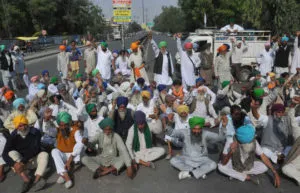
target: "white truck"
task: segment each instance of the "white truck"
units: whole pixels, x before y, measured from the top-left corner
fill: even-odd
[[[271,31],[259,31],[247,30],[237,33],[233,35],[222,31],[217,30],[205,29],[197,29],[194,33],[190,33],[188,38],[184,41],[183,45],[186,42],[197,43],[201,49],[202,46],[208,43],[212,44],[211,45],[211,51],[214,55],[214,60],[217,55],[217,50],[222,44],[226,44],[230,45],[231,50],[232,46],[231,40],[233,37],[236,41],[240,41],[244,38],[248,47],[247,51],[243,55],[242,68],[240,73],[244,73],[241,71],[243,70],[248,72],[243,72],[249,74],[252,69],[254,64],[256,63],[256,59],[260,52],[264,49],[264,45],[266,42],[270,42],[271,38]],[[177,53],[175,57],[178,64],[180,64],[180,58]]]

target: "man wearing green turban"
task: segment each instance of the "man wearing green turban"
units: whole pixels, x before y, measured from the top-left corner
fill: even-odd
[[[181,141],[183,141],[183,146],[181,155],[174,157],[170,160],[171,165],[181,171],[178,176],[180,180],[182,179],[189,178],[193,176],[197,179],[201,178],[206,179],[206,174],[216,169],[217,166],[215,162],[208,157],[207,144],[208,141],[216,141],[216,135],[211,132],[207,131],[201,131],[205,123],[205,118],[195,116],[189,119],[190,130],[183,130],[185,129],[178,130],[174,130],[171,136],[174,137],[180,138]]]
[[[96,69],[97,69],[101,72],[101,76],[104,81],[108,82],[111,78],[111,73],[113,67],[113,70],[116,70],[115,64],[115,60],[112,53],[111,52],[108,48],[108,44],[105,42],[101,42],[100,45],[97,50],[97,62]],[[92,71],[92,74],[94,77],[93,73]]]
[[[5,45],[0,45],[0,52],[4,51],[5,47]]]
[[[57,172],[59,176],[57,183],[64,183],[66,189],[72,188],[73,183],[68,173],[71,169],[72,162],[79,163],[80,159],[81,152],[83,148],[83,144],[82,142],[83,138],[79,128],[76,126],[71,126],[72,117],[69,113],[65,112],[60,112],[57,116],[57,120],[58,127],[56,140],[56,144],[57,144],[55,149],[53,149],[51,153],[56,167]]]
[[[94,147],[97,145],[102,151],[97,154],[98,155],[91,157],[85,155],[82,159],[82,163],[87,167],[93,172],[93,179],[96,179],[102,176],[112,173],[118,176],[119,170],[126,165],[127,169],[127,173],[128,177],[133,178],[135,175],[135,167],[132,167],[132,161],[130,156],[122,139],[118,134],[113,131],[114,121],[110,118],[105,118],[99,123],[99,127],[101,127],[103,131],[96,134],[90,141],[90,143],[87,149],[87,153],[93,151]]]
[[[171,55],[167,49],[167,42],[165,41],[161,41],[158,46],[155,41],[152,38],[152,36],[148,36],[151,41],[152,48],[155,54],[155,59],[154,68],[154,79],[159,86],[159,84],[164,85],[171,86],[173,82],[171,77],[174,72],[174,68]]]

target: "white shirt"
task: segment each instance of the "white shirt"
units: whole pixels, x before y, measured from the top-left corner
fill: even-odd
[[[97,51],[98,55],[98,59],[96,68],[99,70],[101,75],[103,79],[108,80],[112,77],[111,76],[112,60],[114,59],[112,54],[110,50],[107,49],[106,52],[103,52],[101,48],[101,46],[99,46]]]
[[[84,123],[84,131],[83,135],[84,137],[89,139],[89,140],[93,138],[97,133],[102,132],[102,130],[98,125],[103,119],[103,117],[102,116],[98,116],[97,118],[92,120],[89,116],[88,118]]]
[[[190,129],[189,122],[189,118],[191,118],[191,117],[189,114],[185,121],[181,119],[179,115],[176,113],[174,113],[174,119],[175,125],[174,130],[186,129]]]
[[[257,57],[257,62],[260,66],[259,65],[259,70],[262,76],[266,76],[267,73],[272,71],[272,68],[274,64],[274,58],[275,54],[273,50],[271,49],[268,51],[267,52],[265,48]]]
[[[242,43],[240,48],[237,47],[237,44],[233,44],[233,47],[231,59],[233,64],[238,63],[242,63],[243,55],[243,53],[247,51],[248,46],[244,43]]]
[[[230,25],[227,25],[221,28],[220,30],[226,32],[228,31],[226,30],[230,30],[230,32],[234,32],[235,30],[239,31],[237,32],[244,31],[244,28],[236,24],[234,24],[232,28]]]
[[[148,122],[152,121],[152,119],[148,116],[154,114],[154,110],[155,102],[152,98],[150,101],[149,99],[149,105],[147,106],[145,106],[143,102],[138,105],[136,109],[136,111],[141,111],[145,113],[146,114],[146,118]]]

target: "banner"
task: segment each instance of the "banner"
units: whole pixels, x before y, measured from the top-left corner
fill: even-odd
[[[132,17],[131,8],[132,0],[112,0],[113,10],[113,22],[118,23],[127,23],[131,22],[131,15]]]

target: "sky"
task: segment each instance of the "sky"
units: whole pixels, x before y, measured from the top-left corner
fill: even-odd
[[[155,16],[159,15],[162,11],[162,6],[177,6],[177,1],[179,0],[144,0],[145,14],[145,22],[152,22]],[[137,23],[142,23],[142,0],[132,0],[132,20],[139,22]],[[91,0],[97,5],[99,5],[102,9],[105,17],[111,18],[112,16],[112,0]]]

